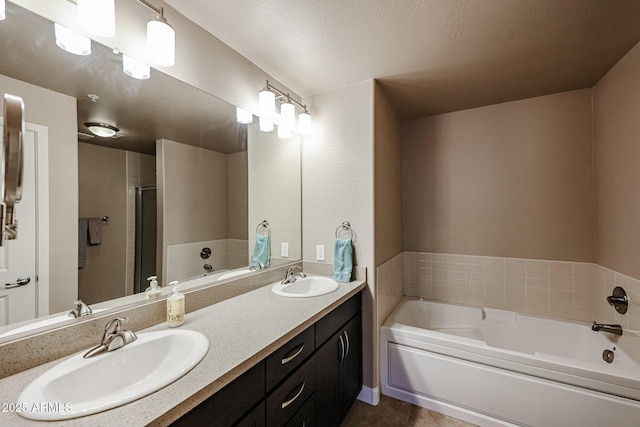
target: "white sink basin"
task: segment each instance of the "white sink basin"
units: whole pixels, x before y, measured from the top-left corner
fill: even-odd
[[[93,414],[131,402],[156,391],[180,378],[199,363],[208,351],[209,345],[208,339],[201,333],[189,330],[168,330],[138,334],[138,339],[132,343],[114,351],[102,353],[86,359],[83,359],[84,351],[55,366],[36,379],[24,389],[18,398],[19,407],[24,410],[19,414],[28,419],[49,421],[69,419]]]
[[[293,298],[300,298],[313,297],[327,294],[339,289],[339,283],[330,278],[319,276],[308,276],[305,278],[298,278],[295,282],[288,284],[282,284],[278,282],[271,288],[274,293],[281,296]]]

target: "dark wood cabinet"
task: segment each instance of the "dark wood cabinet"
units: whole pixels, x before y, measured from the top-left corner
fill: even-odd
[[[198,425],[217,426],[267,427],[286,426],[325,427],[339,425],[361,389],[362,377],[361,297],[358,293],[275,351],[255,366],[175,422],[173,426],[194,426]]]
[[[353,318],[335,332],[316,352],[316,424],[324,427],[339,426],[360,391],[362,383],[362,356],[361,315],[359,311]]]
[[[186,427],[202,425],[213,426],[227,426],[234,425],[258,403],[263,399],[265,392],[265,363],[262,361],[206,400],[171,425],[175,427]],[[247,422],[244,426],[264,426],[264,422],[260,423]]]

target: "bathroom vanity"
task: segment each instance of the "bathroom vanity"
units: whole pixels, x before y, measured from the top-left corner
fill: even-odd
[[[287,298],[274,294],[267,285],[192,312],[187,309],[186,323],[180,328],[202,332],[210,342],[209,351],[198,365],[181,378],[156,392],[130,403],[94,415],[56,422],[35,422],[23,418],[15,412],[0,412],[0,426],[39,425],[75,426],[98,425],[143,426],[192,425],[191,419],[201,420],[204,425],[230,425],[239,420],[244,425],[303,425],[338,425],[358,393],[362,384],[361,315],[361,291],[367,284],[359,280],[340,284],[338,291],[312,298]],[[69,357],[65,357],[30,369],[0,380],[0,402],[14,403],[21,391],[34,379]],[[167,329],[165,323],[135,332],[140,334]]]
[[[326,427],[339,425],[360,391],[362,383],[361,308],[361,295],[358,293],[276,350],[240,377],[172,424],[176,427],[186,427],[196,425],[244,426],[315,425]]]

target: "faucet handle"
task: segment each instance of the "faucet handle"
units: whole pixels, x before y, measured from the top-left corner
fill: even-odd
[[[122,325],[128,322],[128,318],[124,317],[117,317],[109,321],[105,327],[105,334],[109,334],[109,333],[113,334],[118,332],[122,330]]]

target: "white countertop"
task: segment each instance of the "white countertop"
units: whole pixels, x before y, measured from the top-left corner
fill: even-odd
[[[8,404],[15,402],[21,391],[38,376],[68,357],[53,361],[0,380],[0,425],[4,427],[34,425],[69,426],[127,426],[166,425],[191,409],[242,374],[265,357],[366,286],[361,280],[341,284],[338,290],[326,295],[310,298],[287,298],[276,295],[266,286],[188,314],[182,328],[198,331],[206,335],[210,343],[209,351],[202,361],[192,370],[174,383],[152,394],[125,405],[93,415],[69,420],[54,422],[30,421],[12,412]],[[141,333],[158,330],[168,329],[164,323],[136,332]],[[91,387],[91,379],[87,377],[87,387]]]

